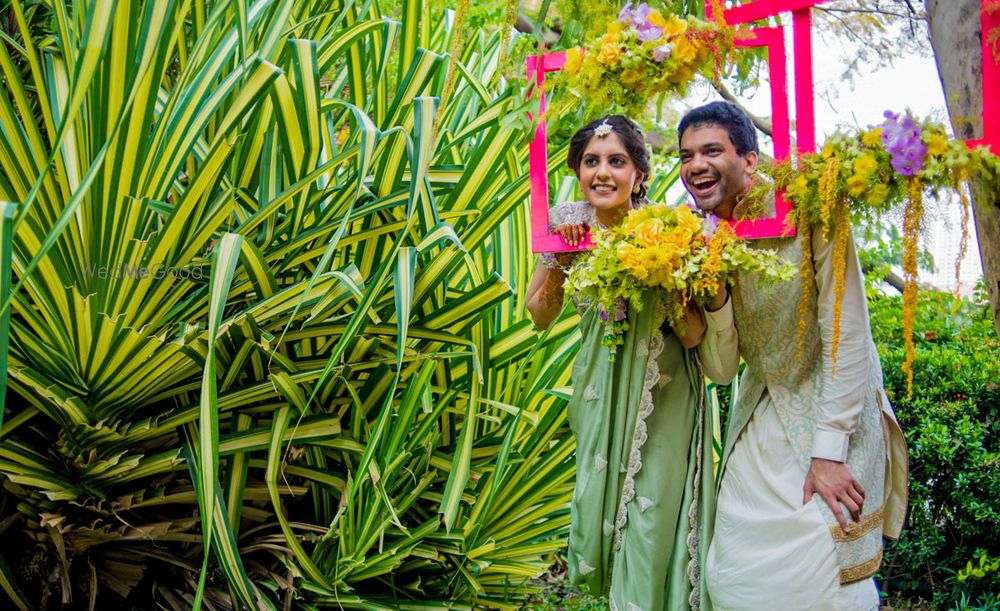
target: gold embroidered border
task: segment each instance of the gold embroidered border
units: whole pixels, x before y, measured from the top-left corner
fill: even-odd
[[[883,523],[884,506],[880,506],[874,511],[862,517],[858,522],[854,523],[850,532],[844,532],[838,524],[834,524],[829,527],[832,535],[835,542],[846,542],[856,540],[867,534]]]
[[[872,576],[877,572],[882,560],[882,549],[880,548],[876,556],[860,564],[840,570],[840,585],[846,585]]]

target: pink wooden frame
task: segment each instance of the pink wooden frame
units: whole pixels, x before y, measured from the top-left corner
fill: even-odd
[[[544,73],[561,70],[566,62],[565,51],[556,53],[527,57],[527,77],[530,81],[534,75],[539,107],[538,114],[540,118],[536,128],[535,136],[529,146],[529,167],[532,249],[534,253],[576,251],[587,249],[592,246],[589,235],[578,246],[571,246],[565,242],[561,236],[550,231],[549,224],[548,165],[546,123],[544,117],[545,106]]]
[[[983,138],[965,141],[969,147],[988,146],[994,154],[1000,154],[1000,67],[989,43],[987,33],[993,29],[1000,27],[1000,10],[990,14],[987,10],[987,4],[989,0],[982,0],[981,7],[982,80],[982,110],[983,132]]]

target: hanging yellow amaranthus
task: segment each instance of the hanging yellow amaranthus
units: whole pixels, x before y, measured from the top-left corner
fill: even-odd
[[[847,247],[851,231],[848,212],[848,206],[846,201],[842,200],[835,204],[835,220],[833,254],[834,299],[831,350],[832,374],[836,374],[837,354],[840,341],[843,296],[845,288],[845,284],[847,261]]]
[[[820,218],[824,236],[828,236],[830,231],[830,219],[832,211],[837,202],[837,181],[840,169],[841,163],[839,158],[831,155],[826,160],[823,171],[819,178],[818,192],[820,203]]]
[[[907,377],[908,394],[912,392],[912,382],[913,376],[912,365],[915,359],[915,350],[913,334],[918,292],[917,277],[917,253],[919,234],[923,212],[922,193],[922,182],[919,177],[913,176],[908,179],[909,200],[906,207],[904,221],[904,248],[902,258],[902,265],[904,274],[903,317],[903,331],[905,343],[905,357],[902,368]]]
[[[813,269],[812,258],[811,228],[808,214],[799,214],[798,219],[797,233],[801,236],[802,252],[802,258],[800,266],[801,292],[798,308],[799,315],[797,337],[797,360],[802,361],[804,354],[804,345],[808,316],[812,302]]]

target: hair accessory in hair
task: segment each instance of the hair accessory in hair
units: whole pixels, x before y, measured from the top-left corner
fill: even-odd
[[[603,122],[596,127],[594,131],[594,135],[599,137],[603,137],[609,134],[613,131],[613,126],[609,124],[606,117]]]

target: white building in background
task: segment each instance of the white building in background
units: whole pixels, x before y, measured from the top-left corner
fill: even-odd
[[[954,291],[958,287],[959,293],[965,296],[971,295],[979,278],[983,273],[974,224],[970,210],[968,246],[961,264],[959,276],[956,280],[955,266],[960,250],[962,230],[961,225],[961,213],[957,202],[949,202],[947,218],[926,218],[923,247],[933,255],[936,269],[933,273],[921,271],[920,276],[921,282],[927,283],[944,290]]]

